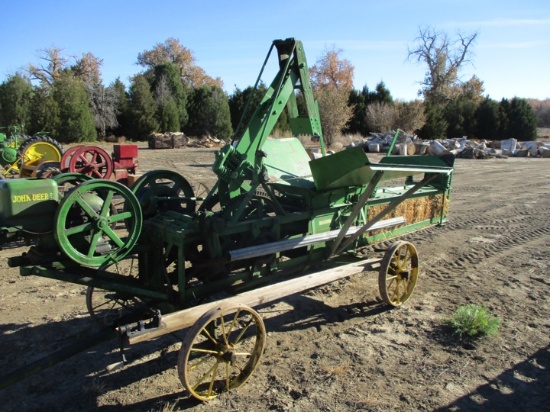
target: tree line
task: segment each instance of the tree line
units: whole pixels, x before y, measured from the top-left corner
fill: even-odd
[[[193,54],[176,39],[172,38],[138,54],[137,62],[144,70],[132,77],[128,88],[118,79],[108,86],[103,85],[101,74],[102,61],[89,52],[76,59],[65,58],[61,49],[53,47],[42,51],[39,65],[30,64],[25,70],[9,76],[0,86],[0,127],[16,126],[25,133],[47,132],[61,143],[90,142],[110,136],[124,136],[130,140],[143,140],[152,132],[183,132],[190,136],[213,136],[228,140],[236,132],[248,98],[252,99],[251,109],[261,98],[266,85],[260,84],[256,91],[251,86],[243,90],[237,88],[230,94],[224,93],[222,79],[209,77],[195,62]],[[469,62],[477,33],[452,40],[447,35],[430,28],[421,28],[414,47],[409,50],[409,58],[427,66],[425,79],[421,83],[420,98],[409,102],[395,99],[382,81],[370,90],[366,84],[360,91],[353,87],[354,66],[335,48],[327,49],[310,69],[312,85],[317,99],[325,138],[329,144],[343,134],[358,134],[366,137],[369,133],[399,128],[427,139],[464,136],[488,139],[504,139],[512,137],[522,140],[536,140],[536,128],[545,126],[550,110],[540,102],[517,98],[496,101],[484,95],[483,82],[475,76],[464,82],[459,77],[460,68]],[[289,128],[286,116],[281,116],[277,126],[281,134],[287,133]]]

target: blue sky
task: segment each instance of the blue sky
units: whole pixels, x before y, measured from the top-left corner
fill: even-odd
[[[458,31],[468,35],[478,31],[478,38],[473,48],[473,64],[465,66],[461,74],[465,81],[475,73],[485,84],[485,94],[496,100],[515,97],[544,99],[550,97],[550,1],[546,0],[377,0],[328,1],[322,0],[237,1],[101,0],[0,0],[3,40],[0,44],[0,81],[30,63],[40,64],[39,50],[54,46],[64,49],[64,56],[80,56],[88,51],[103,60],[102,75],[105,85],[119,77],[127,84],[130,77],[143,69],[135,64],[138,54],[171,37],[178,38],[183,45],[192,50],[197,64],[213,77],[221,77],[227,92],[253,85],[272,41],[279,38],[295,37],[303,42],[309,65],[313,65],[328,47],[342,49],[342,56],[355,66],[354,86],[359,89],[366,85],[372,90],[380,80],[384,82],[394,98],[409,100],[416,98],[426,67],[407,60],[407,47],[413,47],[420,27],[429,26],[454,37]],[[264,81],[271,83],[270,71]]]

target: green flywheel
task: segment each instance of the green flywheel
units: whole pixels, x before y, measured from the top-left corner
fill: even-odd
[[[55,225],[54,235],[58,245],[64,254],[77,263],[92,267],[106,267],[119,261],[130,252],[140,236],[142,225],[142,214],[140,205],[134,194],[126,187],[120,183],[104,180],[90,180],[82,183],[71,189],[61,200],[54,219]],[[114,205],[122,205],[120,214],[116,212]]]

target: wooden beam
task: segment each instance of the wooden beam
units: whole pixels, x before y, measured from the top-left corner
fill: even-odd
[[[236,304],[243,304],[252,307],[268,303],[310,289],[324,285],[349,276],[369,270],[379,262],[379,258],[369,259],[328,269],[282,282],[277,283],[239,294],[229,298],[207,303],[161,316],[161,326],[136,333],[126,333],[128,327],[117,328],[118,334],[125,335],[129,344],[133,344],[153,339],[166,334],[190,327],[207,311],[223,303],[228,302]]]

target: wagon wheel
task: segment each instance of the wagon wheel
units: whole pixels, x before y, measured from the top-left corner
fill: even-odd
[[[382,298],[386,303],[395,307],[400,306],[408,300],[412,294],[416,285],[418,276],[419,259],[417,251],[412,243],[404,241],[395,242],[386,252],[381,263],[378,280],[379,290]]]
[[[66,150],[61,159],[60,166],[61,171],[66,173],[69,169],[70,161],[74,153],[82,147],[84,146],[82,145],[76,145]]]
[[[85,174],[95,178],[106,179],[110,179],[113,169],[113,163],[111,158],[107,152],[99,147],[91,146],[82,146],[74,152],[69,161],[69,172],[75,172]]]
[[[199,209],[202,204],[202,203],[206,198],[210,191],[210,188],[205,184],[201,182],[195,182],[191,184],[194,194],[196,205],[197,210]]]
[[[104,290],[93,286],[88,286],[86,293],[86,307],[92,319],[102,326],[110,326],[116,324],[121,320],[125,322],[131,322],[129,316],[134,314],[137,315],[148,309],[142,300],[127,293]],[[131,255],[122,260],[119,264],[116,265],[116,270],[119,275],[134,278],[136,277],[137,265],[137,255]],[[136,320],[142,319],[140,315]]]
[[[189,329],[184,340],[178,356],[178,372],[180,379],[185,387],[193,397],[203,401],[215,398],[222,393],[242,386],[254,371],[263,353],[266,341],[266,332],[264,324],[259,314],[248,306],[228,303],[212,309],[205,314]]]
[[[189,182],[182,176],[175,172],[167,170],[157,170],[146,173],[139,178],[131,187],[132,191],[136,196],[141,206],[144,218],[146,219],[153,216],[159,212],[168,211],[175,211],[184,214],[190,215],[194,213],[196,203],[193,189]]]
[[[80,264],[93,267],[104,267],[119,261],[130,252],[137,241],[141,231],[142,223],[142,216],[139,204],[132,192],[120,183],[102,180],[90,180],[77,185],[63,197],[57,209],[54,221],[54,236],[59,247],[69,258]],[[113,215],[111,211],[111,202],[115,196],[121,197],[125,204],[124,212]],[[119,222],[125,222],[116,230],[112,227]]]
[[[114,292],[96,288],[92,286],[88,286],[86,293],[86,307],[91,317],[101,326],[110,326],[116,324],[118,320],[122,319],[126,320],[129,315],[136,312],[136,308],[142,303],[138,298],[124,294],[120,292]]]

